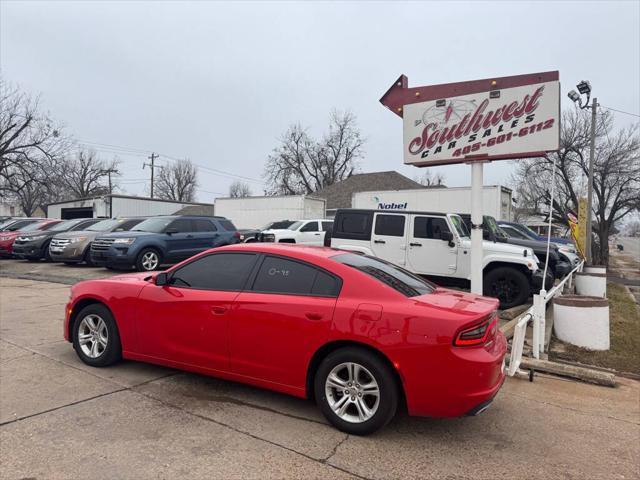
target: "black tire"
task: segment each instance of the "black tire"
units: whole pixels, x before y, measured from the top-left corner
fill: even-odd
[[[72,331],[73,346],[78,356],[85,364],[96,367],[103,367],[111,365],[117,362],[121,359],[121,342],[117,325],[110,311],[105,305],[96,303],[88,306],[82,309],[75,318]],[[84,351],[79,341],[79,330],[83,320],[90,316],[93,318],[97,317],[103,320],[108,335],[107,340],[107,345],[99,352],[98,356],[93,358]],[[86,344],[90,350],[93,345],[92,341],[90,347]]]
[[[331,247],[332,233],[332,227],[329,227],[325,232],[324,240],[323,241],[323,245],[326,247]]]
[[[530,295],[530,287],[528,278],[523,272],[515,268],[509,267],[497,267],[484,274],[483,285],[483,295],[500,299],[500,309],[507,309],[525,303]]]
[[[71,266],[75,265],[76,262],[62,262],[67,266]]]
[[[51,242],[47,242],[44,246],[43,248],[43,252],[42,257],[47,262],[52,262],[53,260],[50,254],[49,249],[49,243]]]
[[[83,257],[83,260],[87,266],[94,266],[94,264],[92,260],[91,259],[90,244],[87,248]]]
[[[321,411],[330,423],[338,429],[349,434],[360,435],[370,434],[385,426],[394,416],[397,410],[399,394],[399,387],[391,369],[385,361],[377,355],[365,349],[356,347],[346,347],[330,353],[321,363],[314,378],[314,392],[316,401]],[[345,420],[332,410],[330,405],[325,386],[327,378],[334,368],[338,368],[345,363],[355,363],[366,369],[365,378],[368,372],[379,386],[379,401],[376,412],[367,420],[356,423]],[[345,395],[341,391],[336,391],[336,395]],[[341,396],[331,401],[340,401]],[[353,402],[349,409],[355,409]]]
[[[159,251],[153,248],[145,248],[137,255],[135,267],[137,271],[142,272],[153,271],[159,268],[161,264],[161,259],[162,261],[161,255]],[[157,258],[157,263],[151,268],[146,268],[144,259],[147,254],[155,254]]]

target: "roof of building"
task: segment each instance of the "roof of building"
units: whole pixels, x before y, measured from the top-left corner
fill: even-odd
[[[181,204],[186,205],[209,206],[213,209],[213,204],[194,202],[171,200],[138,196],[122,194],[107,194],[103,195],[72,199],[61,201],[53,202],[48,204],[47,206],[61,204],[70,203],[89,200],[104,199],[108,197],[115,198],[122,198],[140,200],[156,202],[161,202]]]
[[[189,205],[184,207],[183,207],[176,211],[173,215],[197,215],[214,216],[214,205]]]
[[[423,185],[395,171],[386,171],[382,172],[378,172],[355,174],[344,180],[329,186],[312,194],[316,197],[326,198],[327,203],[326,208],[329,210],[340,208],[350,208],[352,205],[352,194],[364,191],[382,191],[425,188]]]

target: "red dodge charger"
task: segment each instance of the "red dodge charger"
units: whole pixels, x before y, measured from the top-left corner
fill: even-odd
[[[127,274],[99,280],[84,281],[73,286],[65,317],[64,334],[84,363],[97,367],[107,366],[124,357],[255,385],[301,397],[314,399],[330,423],[349,434],[370,434],[390,421],[402,401],[411,415],[447,417],[478,414],[489,405],[504,381],[505,338],[497,327],[497,300],[438,287],[394,265],[373,257],[328,248],[250,243],[212,249],[185,261],[164,272]]]

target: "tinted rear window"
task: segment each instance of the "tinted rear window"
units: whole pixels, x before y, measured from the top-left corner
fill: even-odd
[[[343,253],[330,258],[335,261],[351,267],[364,273],[374,278],[380,282],[408,297],[412,297],[432,293],[436,287],[431,283],[397,266],[374,257],[349,253]]]
[[[360,240],[370,240],[371,236],[371,228],[373,213],[369,212],[338,212],[333,225],[333,238],[340,238]]]
[[[195,219],[193,221],[195,225],[195,231],[200,232],[217,231],[217,227],[209,220],[205,219]]]
[[[235,226],[231,221],[227,220],[221,220],[219,221],[223,228],[228,231],[235,231],[237,230]]]
[[[267,256],[262,264],[254,282],[252,290],[258,292],[278,293],[282,294],[301,295],[338,296],[341,284],[339,280],[325,272],[308,264],[279,257]]]
[[[401,215],[383,215],[379,214],[376,216],[375,233],[376,235],[391,236],[396,236],[400,237],[404,236],[405,216]]]

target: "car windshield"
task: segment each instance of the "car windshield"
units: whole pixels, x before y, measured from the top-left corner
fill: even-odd
[[[96,223],[85,229],[88,231],[99,231],[97,232],[110,231],[115,227],[122,222],[122,220],[116,219],[108,219]]]
[[[271,222],[267,224],[261,229],[262,231],[272,229],[287,229],[295,222],[288,220],[285,220],[281,221]]]
[[[451,215],[450,218],[459,236],[463,238],[466,237],[470,237],[469,231],[468,230],[461,217],[457,215]]]
[[[493,235],[496,238],[501,238],[505,239],[509,237],[499,228],[494,217],[490,216],[484,216],[483,220],[486,227]]]
[[[296,230],[305,222],[301,221],[297,221],[286,227],[286,229],[291,230]]]
[[[28,225],[20,229],[21,232],[26,232],[30,231],[41,230],[43,225],[44,224],[45,226],[48,225],[44,223],[42,222],[36,222]]]
[[[365,255],[352,253],[343,253],[330,258],[339,263],[349,266],[370,276],[408,297],[413,297],[431,293],[435,290],[435,286],[427,281],[403,269],[392,264],[377,258]]]
[[[515,227],[516,228],[530,239],[535,240],[539,240],[538,236],[533,230],[526,226],[521,224],[516,224]]]
[[[163,232],[166,227],[176,218],[173,217],[154,217],[143,221],[137,225],[130,231],[138,231],[154,233],[159,233]]]
[[[51,231],[66,231],[82,221],[86,220],[84,219],[77,219],[75,220],[69,220],[58,223],[48,228],[46,228],[46,230]]]

